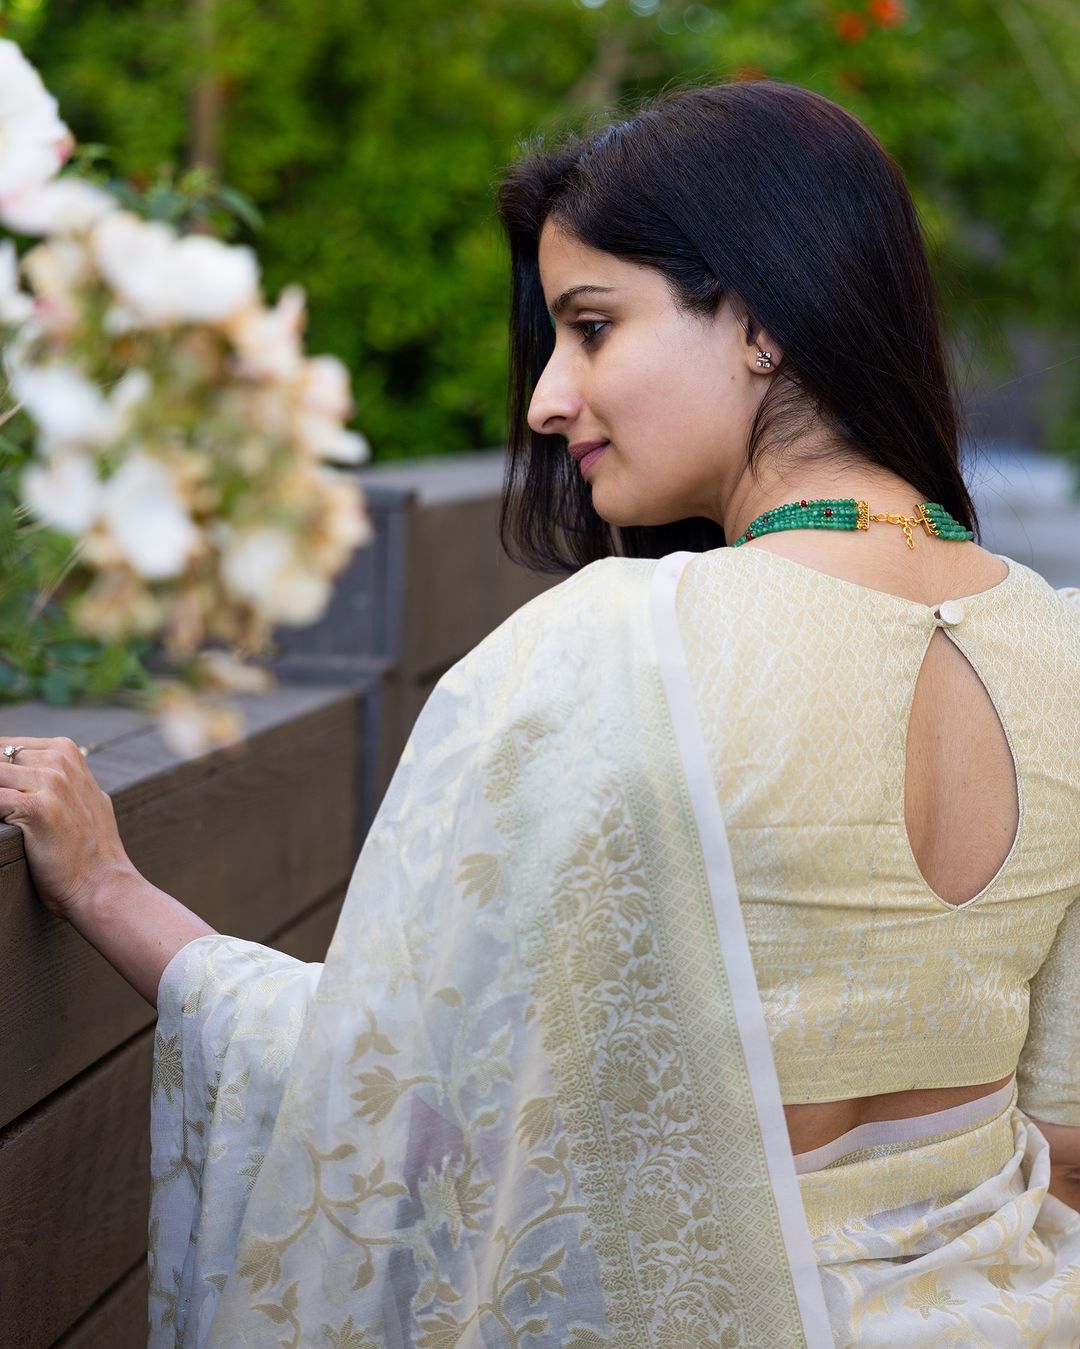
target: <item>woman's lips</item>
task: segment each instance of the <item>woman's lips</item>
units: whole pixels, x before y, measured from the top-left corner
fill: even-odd
[[[583,455],[578,459],[580,471],[584,474],[587,470],[604,452],[608,447],[609,442],[603,442],[593,448],[587,449]]]

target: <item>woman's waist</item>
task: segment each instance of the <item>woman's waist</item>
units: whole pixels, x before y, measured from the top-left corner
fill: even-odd
[[[1019,1118],[1016,1108],[1017,1084],[1012,1077],[1004,1086],[975,1100],[944,1110],[897,1120],[883,1120],[860,1126],[821,1148],[794,1155],[800,1190],[812,1237],[842,1229],[853,1222],[862,1223],[872,1214],[890,1214],[923,1206],[944,1207],[1008,1165],[1015,1152],[1014,1119]]]
[[[915,1143],[964,1128],[974,1128],[1005,1109],[1015,1088],[1015,1072],[995,1081],[971,1086],[892,1093],[866,1098],[784,1106],[798,1174],[820,1169],[867,1150]]]

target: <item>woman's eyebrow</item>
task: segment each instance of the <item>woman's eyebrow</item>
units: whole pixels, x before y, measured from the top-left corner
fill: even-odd
[[[551,306],[550,310],[551,316],[557,318],[564,309],[571,299],[575,298],[585,293],[610,293],[612,288],[589,284],[585,284],[569,288],[557,297]]]

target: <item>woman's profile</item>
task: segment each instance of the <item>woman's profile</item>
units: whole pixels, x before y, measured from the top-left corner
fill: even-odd
[[[1057,591],[1029,567],[983,549],[960,465],[956,405],[920,223],[900,170],[865,125],[822,95],[762,80],[674,91],[606,130],[530,147],[504,176],[497,203],[511,250],[510,450],[501,524],[506,550],[529,566],[573,574],[521,608],[441,678],[421,713],[360,854],[326,962],[308,964],[210,927],[133,871],[103,795],[70,742],[23,739],[0,766],[0,814],[23,827],[36,888],[158,1008],[151,1114],[150,1346],[239,1346],[655,1346],[1077,1346],[1080,1334],[1080,586]]]

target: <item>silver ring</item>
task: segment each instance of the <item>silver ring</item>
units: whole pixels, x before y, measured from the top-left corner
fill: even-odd
[[[2,752],[9,762],[14,762],[15,755],[25,747],[20,745],[7,744],[3,748]]]

